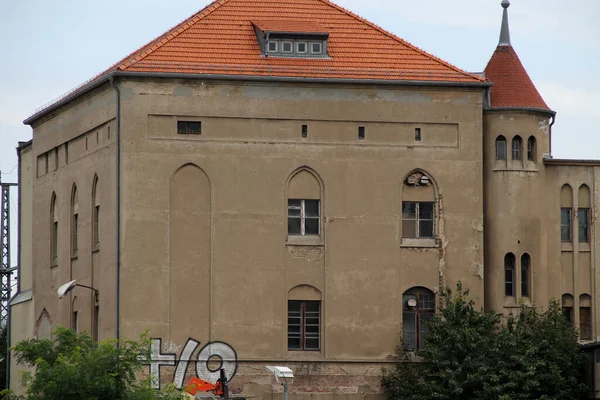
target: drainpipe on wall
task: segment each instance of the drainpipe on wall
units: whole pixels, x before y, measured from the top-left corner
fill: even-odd
[[[554,125],[556,118],[556,114],[553,114],[551,118],[552,118],[552,120],[549,126],[549,150],[550,156],[552,153],[552,126]]]
[[[116,247],[115,251],[116,255],[116,268],[115,287],[116,295],[115,318],[115,333],[117,341],[117,346],[119,346],[120,332],[120,91],[119,87],[115,84],[113,74],[109,78],[109,82],[116,92],[116,133],[115,137],[116,143],[116,161],[115,165],[116,173]]]

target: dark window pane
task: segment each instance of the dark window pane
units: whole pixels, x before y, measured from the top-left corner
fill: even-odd
[[[506,160],[506,142],[504,139],[500,139],[496,141],[496,156],[498,160]]]
[[[525,297],[529,297],[529,267],[527,266],[522,266],[521,271],[521,295]]]
[[[431,220],[433,219],[434,211],[434,204],[432,203],[419,203],[419,219],[424,219]]]
[[[561,241],[571,241],[571,208],[561,208]]]
[[[579,217],[578,226],[578,233],[580,242],[589,242],[588,231],[588,208],[579,208],[578,211],[578,219]]]
[[[405,219],[415,219],[416,217],[416,207],[417,203],[411,202],[403,202],[402,214],[402,218]]]
[[[300,208],[302,203],[302,200],[290,200],[292,199],[288,200],[288,207],[296,207]]]
[[[289,300],[288,303],[288,312],[293,311],[301,312],[301,301],[291,300]]]
[[[308,217],[319,217],[320,213],[319,212],[319,201],[317,200],[305,200],[305,215]]]
[[[514,283],[514,275],[513,270],[512,268],[508,268],[506,269],[505,270],[505,295],[508,296],[513,296],[514,294],[513,285],[514,287],[513,281]]]
[[[306,301],[305,304],[305,308],[307,312],[320,312],[320,301]]]
[[[430,310],[435,309],[435,298],[433,294],[429,293],[419,293],[419,295],[418,306],[419,310]]]
[[[433,232],[433,228],[434,226],[433,221],[419,221],[419,237],[422,238],[431,238],[434,236]]]
[[[409,312],[405,311],[403,314],[403,334],[402,336],[405,347],[410,350],[414,350],[417,348],[416,327],[416,318],[417,314],[414,312]]]
[[[301,216],[301,208],[297,208],[289,207],[288,210],[288,216],[291,217],[295,217],[300,218]]]
[[[305,221],[305,234],[308,235],[318,235],[319,233],[319,219],[317,218],[306,218]]]
[[[430,313],[426,313],[424,314],[420,314],[419,317],[419,341],[418,348],[421,349],[424,345],[427,336],[429,332],[429,328],[428,323],[433,317],[434,314]]]
[[[293,235],[300,235],[301,233],[301,219],[299,218],[288,218],[288,234]]]
[[[563,307],[562,309],[563,315],[568,321],[572,323],[573,322],[572,317],[572,308],[570,307]]]
[[[288,349],[301,349],[301,338],[299,337],[288,337]]]
[[[515,138],[512,142],[512,159],[515,160],[520,160],[521,158],[521,141],[519,138]]]
[[[591,315],[589,307],[580,307],[580,339],[591,339]]]
[[[407,294],[403,295],[403,309],[407,310],[411,308],[408,306],[408,300],[413,299],[417,300],[416,299],[416,295],[412,294],[406,295]]]
[[[307,338],[306,341],[306,350],[319,350],[319,338]]]

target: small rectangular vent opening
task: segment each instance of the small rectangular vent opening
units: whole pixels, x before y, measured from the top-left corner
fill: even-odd
[[[308,126],[306,125],[302,125],[302,138],[307,138],[308,134]]]
[[[421,141],[422,137],[421,139],[421,128],[415,128],[415,140],[417,141]]]
[[[365,139],[365,127],[362,127],[362,126],[358,128],[358,136],[359,140],[361,140]]]

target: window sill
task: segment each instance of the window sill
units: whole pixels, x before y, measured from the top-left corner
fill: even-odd
[[[71,256],[71,260],[73,261],[78,259],[78,252],[76,249]]]
[[[437,248],[438,246],[437,242],[435,238],[402,238],[400,247],[405,248]]]
[[[53,262],[50,266],[51,269],[54,268],[58,267],[58,263],[56,261],[54,264]]]
[[[95,253],[99,251],[100,249],[99,243],[95,245],[92,250],[92,253]]]
[[[286,246],[324,246],[322,235],[300,236],[291,236],[291,235],[287,237]]]
[[[293,350],[287,349],[286,360],[293,361],[315,361],[324,360],[324,356],[320,350]]]

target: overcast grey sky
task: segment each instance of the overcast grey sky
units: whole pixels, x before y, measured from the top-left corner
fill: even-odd
[[[21,122],[38,108],[80,84],[208,4],[207,0],[0,0],[0,139],[0,166],[3,181],[16,181],[16,144],[31,139],[31,129]],[[513,0],[509,11],[513,46],[547,104],[558,113],[553,132],[553,157],[574,158],[600,159],[600,132],[597,122],[600,116],[600,0]],[[475,72],[484,69],[497,44],[502,12],[499,0],[337,0],[336,2],[417,46],[463,69]]]

